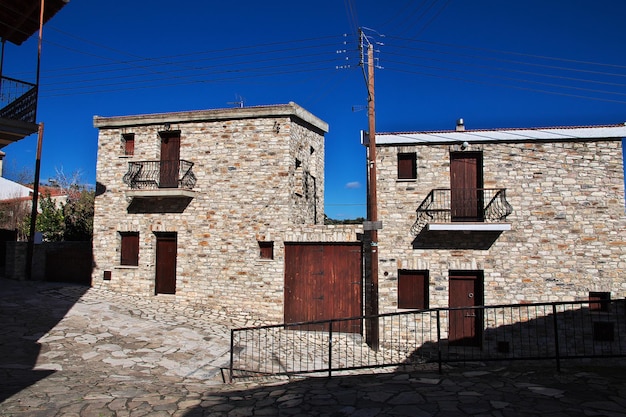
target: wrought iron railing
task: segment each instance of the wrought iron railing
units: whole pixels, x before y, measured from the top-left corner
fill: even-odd
[[[502,222],[513,212],[512,207],[506,199],[506,189],[475,188],[471,189],[432,189],[417,209],[417,219],[411,230],[416,235],[427,223],[444,223],[469,221],[474,222]]]
[[[443,363],[456,362],[536,360],[552,360],[560,370],[562,360],[593,358],[626,357],[626,299],[614,300],[561,302],[419,310],[368,317],[360,317],[302,323],[284,324],[231,330],[230,378],[278,375],[311,374],[319,373],[330,376],[333,372],[426,364],[438,365],[440,372]],[[367,335],[337,332],[343,321],[378,321],[379,344],[376,350],[366,344]],[[472,327],[462,326],[457,320],[472,319]]]
[[[0,117],[2,118],[32,123],[36,123],[37,95],[37,86],[34,84],[3,76],[0,79]]]
[[[124,183],[128,184],[131,189],[149,189],[172,188],[191,189],[195,186],[196,178],[192,170],[194,163],[183,160],[176,160],[174,161],[137,161],[129,162],[129,167],[127,172],[123,178]]]

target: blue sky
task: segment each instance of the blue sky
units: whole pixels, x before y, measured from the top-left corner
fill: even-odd
[[[41,179],[45,181],[60,170],[68,174],[81,170],[85,183],[96,183],[97,130],[92,126],[93,115],[108,116],[232,107],[242,96],[246,105],[280,104],[294,101],[331,125],[326,138],[326,214],[336,219],[365,216],[365,152],[360,143],[360,130],[367,130],[367,91],[359,60],[357,27],[367,27],[370,41],[376,42],[376,128],[378,132],[453,129],[456,119],[463,118],[468,129],[483,128],[608,124],[626,122],[626,57],[624,53],[626,4],[623,0],[541,0],[513,1],[491,0],[388,0],[248,1],[227,2],[142,0],[72,0],[44,29],[41,88],[38,119],[45,124]],[[6,45],[4,75],[34,82],[37,44],[35,36],[20,47]],[[34,168],[37,137],[33,135],[6,148],[5,170],[10,175],[26,167]]]

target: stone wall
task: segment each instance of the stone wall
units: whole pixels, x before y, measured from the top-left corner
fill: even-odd
[[[190,113],[124,118],[99,119],[96,124],[99,129],[97,181],[104,192],[96,197],[94,227],[94,246],[95,266],[92,284],[122,292],[148,295],[155,294],[155,272],[156,232],[177,232],[176,297],[182,302],[191,301],[227,311],[247,311],[256,316],[265,316],[275,321],[282,319],[284,268],[284,243],[319,227],[323,222],[324,192],[324,135],[327,125],[298,107],[289,105],[286,110],[273,107],[254,109],[233,109],[216,113],[208,111],[197,117]],[[195,196],[181,205],[180,200],[150,199],[138,204],[126,195],[130,187],[122,181],[130,161],[159,160],[160,132],[166,120],[170,130],[181,131],[180,159],[194,162],[193,171],[197,179],[193,191]],[[120,232],[139,232],[139,266],[120,266]],[[133,157],[124,156],[122,134],[134,133],[135,149]],[[264,259],[260,257],[259,241],[274,242],[274,259]],[[349,237],[354,241],[357,234],[353,232]]]
[[[383,228],[379,233],[380,312],[397,311],[397,278],[399,269],[427,270],[430,278],[429,297],[431,307],[446,307],[448,303],[448,275],[450,270],[478,270],[484,273],[484,304],[519,303],[586,299],[590,291],[610,292],[613,298],[626,297],[626,224],[621,141],[595,141],[471,144],[467,151],[483,151],[484,188],[506,188],[506,196],[514,211],[505,221],[511,224],[511,230],[497,233],[452,231],[439,233],[425,246],[410,230],[416,219],[416,209],[433,188],[450,188],[450,151],[459,151],[458,146],[442,145],[398,146],[381,146],[377,149],[379,218],[383,221]],[[397,153],[417,152],[417,180],[397,180]]]
[[[31,275],[31,281],[52,281],[78,283],[88,285],[90,282],[92,266],[92,249],[91,242],[85,241],[69,241],[65,242],[46,242],[33,245],[33,255]],[[9,279],[20,280],[26,280],[27,242],[6,242],[6,263],[4,271],[4,276]]]

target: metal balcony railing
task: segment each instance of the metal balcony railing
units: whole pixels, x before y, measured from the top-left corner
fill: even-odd
[[[176,160],[174,161],[137,161],[129,162],[129,167],[128,171],[123,178],[124,183],[128,184],[131,189],[139,190],[144,189],[150,189],[175,188],[191,190],[195,186],[196,178],[192,170],[194,163],[183,160]]]
[[[506,189],[477,188],[469,189],[432,189],[417,209],[417,220],[412,228],[413,233],[417,234],[427,223],[473,222],[503,222],[508,215],[512,213],[512,207],[506,199]]]
[[[30,123],[36,123],[37,95],[37,85],[4,76],[0,78],[0,118],[2,118]]]

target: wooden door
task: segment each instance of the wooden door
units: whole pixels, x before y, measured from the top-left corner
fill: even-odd
[[[455,222],[472,221],[483,221],[483,203],[482,192],[483,184],[482,161],[482,153],[478,152],[456,152],[450,154],[450,159],[451,199],[450,203],[451,211],[451,221]]]
[[[175,294],[176,290],[176,268],[177,246],[177,238],[176,233],[157,233],[156,252],[155,290],[155,294]]]
[[[451,271],[449,278],[449,308],[483,306],[483,283],[482,274],[478,271]],[[482,311],[478,309],[456,309],[449,312],[449,341],[450,345],[472,346],[480,346],[482,338]]]
[[[160,132],[161,140],[160,176],[159,188],[177,188],[178,184],[180,157],[180,132]]]
[[[284,319],[285,323],[293,323],[353,317],[362,315],[361,286],[362,266],[361,243],[320,244],[285,243],[285,260]],[[361,321],[351,321],[337,322],[333,329],[337,331],[357,333],[361,333]],[[328,330],[327,325],[322,324],[306,327],[310,330]]]

